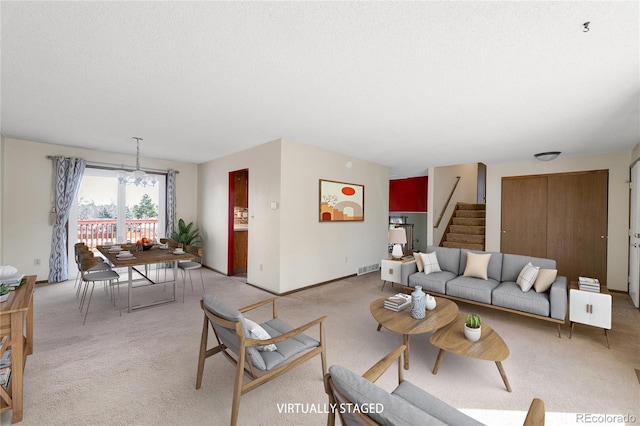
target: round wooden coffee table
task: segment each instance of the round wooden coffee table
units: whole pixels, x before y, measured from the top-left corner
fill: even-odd
[[[383,327],[390,331],[403,335],[403,342],[406,347],[404,354],[404,369],[409,370],[409,336],[412,334],[418,334],[430,332],[439,329],[455,319],[458,313],[458,306],[450,300],[438,297],[435,297],[436,301],[436,308],[430,311],[426,310],[426,315],[424,319],[415,319],[411,317],[410,308],[406,308],[399,312],[397,312],[384,308],[384,302],[388,297],[382,297],[372,302],[370,306],[370,310],[373,316],[379,324],[378,331]]]
[[[436,347],[440,348],[432,373],[436,375],[445,352],[446,351],[473,358],[491,361],[495,362],[508,392],[511,392],[511,388],[501,362],[509,356],[509,349],[503,339],[489,326],[483,322],[482,325],[481,338],[476,342],[472,342],[465,338],[464,332],[465,314],[458,314],[456,318],[445,326],[441,328],[431,336],[430,341]]]

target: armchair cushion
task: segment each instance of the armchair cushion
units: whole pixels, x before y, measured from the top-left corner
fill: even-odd
[[[332,380],[337,390],[341,393],[351,402],[360,406],[368,406],[372,403],[381,404],[382,410],[372,410],[367,415],[378,424],[385,425],[405,425],[409,426],[430,424],[437,425],[446,424],[402,398],[396,395],[391,394],[360,376],[341,366],[334,365],[329,368]]]
[[[391,394],[398,396],[414,405],[423,411],[428,413],[446,424],[455,425],[481,425],[481,423],[454,408],[418,387],[408,381],[404,380],[399,385]]]
[[[265,364],[265,370],[270,370],[278,366],[287,361],[296,355],[311,348],[320,346],[320,342],[304,334],[303,333],[278,343],[276,351],[268,352],[261,352],[261,356]],[[262,326],[271,337],[276,337],[286,333],[294,329],[293,327],[278,318],[274,318],[262,324]]]
[[[249,331],[250,337],[255,339],[264,340],[271,339],[272,336],[261,326],[253,321],[249,319],[245,318],[245,325]],[[258,351],[275,351],[277,348],[275,344],[269,344],[262,346],[257,346]]]

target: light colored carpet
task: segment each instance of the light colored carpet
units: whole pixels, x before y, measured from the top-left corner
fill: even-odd
[[[34,353],[28,357],[24,382],[24,425],[100,425],[123,424],[148,425],[228,425],[234,368],[221,354],[206,360],[202,389],[195,390],[197,359],[203,315],[198,305],[203,291],[196,272],[193,292],[188,285],[184,304],[181,284],[178,293],[179,302],[130,313],[115,311],[103,289],[96,289],[87,321],[84,327],[72,282],[37,286],[34,298],[35,314]],[[429,334],[416,336],[411,341],[411,367],[404,378],[490,426],[520,424],[533,397],[545,400],[548,424],[585,424],[588,415],[628,416],[640,423],[640,386],[634,369],[640,369],[640,313],[626,295],[615,294],[611,349],[607,349],[603,331],[578,324],[570,341],[566,325],[561,339],[557,338],[555,324],[461,304],[461,312],[478,312],[510,346],[510,356],[503,362],[513,393],[507,392],[494,363],[446,354],[437,375],[430,373],[438,351],[428,343]],[[361,373],[402,341],[401,336],[383,329],[379,332],[368,308],[371,300],[397,292],[387,285],[383,293],[378,272],[358,277],[352,277],[280,298],[279,316],[294,326],[327,314],[326,329],[328,365],[339,364]],[[319,357],[241,397],[239,423],[245,425],[322,425],[326,423],[325,405],[328,401],[323,386]],[[217,295],[236,308],[270,297],[265,292],[209,270],[204,270],[206,292]],[[378,382],[383,388],[393,389],[395,374],[392,370]],[[615,418],[590,417],[592,423],[622,424]],[[139,293],[146,298],[162,296],[162,287]],[[0,415],[1,424],[11,424],[11,411]],[[278,412],[282,404],[291,404],[287,413]],[[264,320],[258,314],[251,319]]]

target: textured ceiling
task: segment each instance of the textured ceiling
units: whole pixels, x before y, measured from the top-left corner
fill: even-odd
[[[1,133],[7,137],[135,154],[134,136],[142,137],[141,156],[200,163],[282,137],[389,166],[393,177],[422,175],[428,167],[471,162],[493,163],[530,160],[536,151],[561,150],[566,156],[630,150],[640,141],[639,2],[628,2],[182,2],[1,2]]]

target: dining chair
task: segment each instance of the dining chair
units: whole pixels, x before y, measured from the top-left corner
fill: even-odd
[[[183,303],[185,299],[186,281],[186,273],[188,272],[192,289],[192,292],[194,289],[191,275],[191,271],[198,269],[200,270],[201,281],[204,295],[205,291],[202,270],[203,248],[190,245],[186,247],[186,251],[194,256],[194,259],[190,261],[182,261],[178,262],[178,268],[182,271],[183,291]]]
[[[80,258],[83,253],[89,253],[93,254],[89,248],[84,242],[74,244],[75,259],[78,270],[74,284],[75,289],[77,284],[76,297],[78,298],[80,294],[81,285],[81,281],[80,279],[81,275]],[[90,270],[91,272],[111,270],[111,266],[105,262],[103,258],[99,256],[95,258],[98,259],[98,263]]]
[[[100,261],[90,252],[85,252],[81,254],[80,261],[82,276],[82,280],[85,284],[81,302],[81,311],[88,289],[90,283],[92,287],[87,302],[83,324],[85,324],[89,309],[92,296],[96,282],[105,282],[110,284],[113,298],[113,291],[112,289],[113,281],[119,281],[119,274],[113,270],[91,271],[91,268],[95,267]]]
[[[324,321],[327,317],[323,316],[296,328],[278,318],[277,297],[270,298],[240,309],[230,307],[220,299],[212,295],[205,294],[200,302],[204,315],[195,389],[201,389],[205,359],[221,352],[235,367],[235,375],[230,425],[235,426],[237,423],[241,396],[246,393],[271,380],[282,375],[315,356],[320,354],[323,377],[327,373],[324,328]],[[258,325],[243,316],[259,308],[270,306],[272,311],[272,319]],[[213,329],[218,345],[208,349],[208,339],[209,323]],[[303,333],[314,326],[319,326],[319,336],[317,340]],[[245,375],[250,379],[244,384]]]

